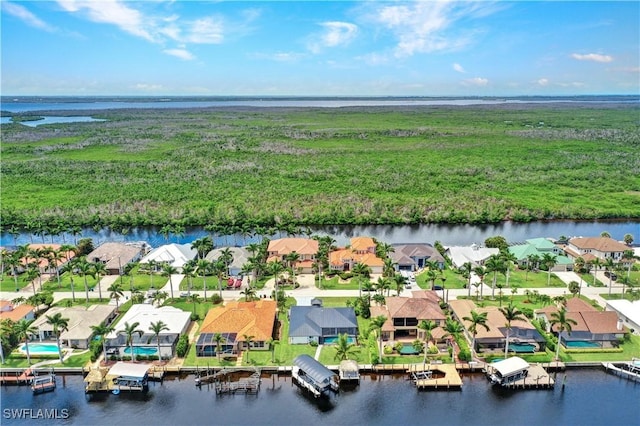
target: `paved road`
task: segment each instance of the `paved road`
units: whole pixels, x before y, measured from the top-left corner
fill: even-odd
[[[356,297],[360,294],[358,290],[320,290],[315,285],[313,275],[303,274],[296,277],[301,285],[298,289],[286,291],[287,295],[299,298],[324,297]],[[599,294],[608,293],[608,288],[596,287],[584,281],[576,274],[572,272],[558,272],[554,273],[565,283],[575,281],[582,284],[581,293],[595,300],[604,308],[606,301]],[[535,290],[542,294],[546,294],[552,297],[560,295],[566,295],[570,294],[566,287],[551,287],[549,288],[518,288],[518,294],[524,294],[526,290]],[[173,283],[174,296],[178,297],[180,293],[179,284],[183,280],[183,275],[177,274],[172,276],[170,281],[169,278],[161,289],[171,295],[171,290],[169,282]],[[109,297],[106,289],[119,277],[115,276],[107,276],[102,278],[100,285],[104,298]],[[448,300],[453,300],[459,297],[468,295],[468,289],[447,289]],[[237,300],[241,297],[240,290],[222,290],[223,299],[227,301]],[[270,297],[274,287],[274,282],[272,278],[266,283],[264,288],[257,292],[258,296]],[[25,292],[2,292],[2,298],[9,300],[25,295]],[[54,301],[72,298],[71,292],[54,292]],[[405,289],[401,292],[401,296],[410,297],[413,290],[421,290],[415,283],[410,289]],[[611,293],[620,293],[623,286],[613,282]],[[482,292],[486,296],[491,294],[491,288],[485,284]],[[99,295],[97,289],[89,293],[90,298],[97,299]],[[128,300],[131,296],[130,291],[124,291],[124,300]],[[76,298],[85,298],[84,292],[76,292]],[[191,291],[196,294],[204,296],[204,291]],[[609,280],[600,280],[607,285]],[[390,293],[395,296],[395,290]],[[214,294],[209,290],[208,295]],[[476,290],[472,288],[472,293]]]

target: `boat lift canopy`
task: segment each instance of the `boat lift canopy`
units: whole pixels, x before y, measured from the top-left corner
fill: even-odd
[[[300,370],[304,371],[306,375],[313,379],[317,384],[327,386],[331,385],[331,379],[337,374],[310,356],[305,354],[303,354],[295,358],[293,362]]]

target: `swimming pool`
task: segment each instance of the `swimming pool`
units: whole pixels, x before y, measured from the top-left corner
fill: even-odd
[[[328,337],[324,337],[323,340],[323,344],[336,344],[338,340],[338,336],[330,336]],[[355,344],[356,342],[355,338],[348,336],[346,341],[350,344]]]
[[[58,354],[58,346],[54,343],[28,343],[29,354],[32,355],[38,354],[45,355],[54,355]],[[18,349],[26,354],[26,345],[24,344]]]
[[[536,346],[532,344],[528,343],[509,343],[509,351],[511,351],[517,353],[534,353],[535,351]]]
[[[568,349],[574,349],[595,348],[600,348],[599,344],[595,342],[585,341],[565,341],[565,347]]]
[[[416,350],[413,346],[414,345],[403,345],[399,352],[402,355],[416,355],[420,353],[420,352]]]
[[[134,351],[135,355],[143,355],[147,356],[152,355],[156,355],[157,353],[157,348],[149,347],[134,347]],[[127,355],[131,355],[131,351],[130,347],[126,347],[123,352]]]

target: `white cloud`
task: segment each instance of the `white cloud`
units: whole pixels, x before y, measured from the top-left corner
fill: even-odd
[[[218,44],[222,42],[224,37],[223,34],[223,25],[221,20],[210,17],[194,20],[190,25],[186,36],[185,36],[179,41],[201,44]]]
[[[138,91],[154,92],[159,91],[163,89],[163,86],[158,84],[139,83],[135,85],[134,84],[133,88]]]
[[[55,28],[43,21],[23,6],[21,5],[9,2],[4,1],[0,3],[2,11],[20,19],[28,25],[37,28],[50,32],[55,31]]]
[[[300,59],[305,57],[306,55],[302,53],[292,52],[278,52],[270,54],[266,54],[261,52],[260,53],[256,53],[249,55],[255,59],[263,59],[270,60],[278,62],[294,62]]]
[[[357,60],[363,60],[366,64],[371,65],[379,65],[388,63],[390,59],[387,55],[373,52],[374,53],[370,53],[356,57]]]
[[[324,22],[320,24],[324,30],[322,33],[310,36],[313,40],[307,44],[309,50],[314,53],[319,53],[324,48],[342,46],[348,45],[356,36],[358,32],[358,26],[352,23],[336,21],[332,21],[328,22]]]
[[[404,4],[400,5],[384,6],[378,8],[370,18],[374,23],[379,24],[391,31],[397,39],[395,53],[396,57],[406,57],[418,53],[459,50],[471,44],[479,31],[469,26],[468,20],[482,18],[493,13],[497,10],[492,2],[463,2],[457,3],[445,1],[421,1],[408,5]],[[466,20],[465,29],[456,31],[452,28],[455,21]]]
[[[488,85],[489,81],[488,79],[479,77],[474,77],[476,78],[472,78],[464,80],[460,83],[464,86],[470,86],[483,87]]]
[[[584,54],[572,53],[571,57],[577,60],[584,61],[591,61],[603,63],[613,62],[613,56],[598,54],[594,53]]]
[[[195,58],[190,52],[185,49],[181,48],[178,48],[174,49],[167,49],[163,50],[163,52],[169,55],[177,57],[184,60],[192,60]]]
[[[546,78],[541,78],[536,81],[536,83],[540,86],[547,86],[549,84],[549,80]]]
[[[463,67],[459,64],[458,63],[454,63],[452,66],[455,71],[460,73],[464,73],[466,72]]]

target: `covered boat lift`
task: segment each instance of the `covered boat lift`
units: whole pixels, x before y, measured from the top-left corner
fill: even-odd
[[[512,357],[500,361],[494,362],[488,365],[487,366],[487,374],[490,381],[494,384],[499,384],[503,386],[507,386],[510,384],[526,377],[530,366],[525,360],[519,357]]]
[[[295,358],[293,362],[292,376],[298,385],[308,390],[316,397],[327,395],[329,391],[338,392],[339,388],[337,380],[337,374],[310,356],[303,354]]]

